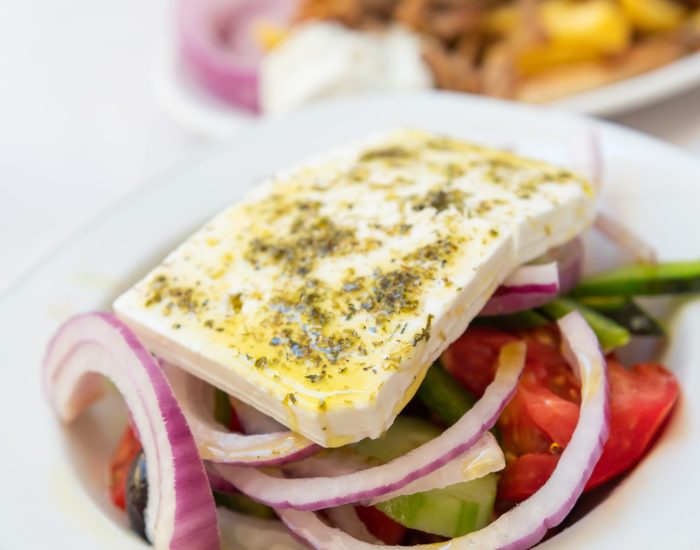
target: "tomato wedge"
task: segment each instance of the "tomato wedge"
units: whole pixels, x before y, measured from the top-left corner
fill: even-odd
[[[136,455],[138,454],[142,446],[130,424],[128,425],[122,436],[110,463],[110,493],[111,499],[114,505],[124,510],[126,509],[125,494],[126,496],[126,483],[129,469]]]
[[[513,334],[486,328],[471,328],[443,354],[442,361],[446,368],[471,391],[480,395],[493,378],[496,359],[501,346],[515,339],[525,339],[528,344],[526,364],[517,393],[502,414],[498,422],[502,444],[508,460],[499,485],[499,499],[517,502],[530,496],[549,478],[558,461],[559,456],[568,443],[578,420],[580,395],[579,383],[559,351],[559,338],[554,328]],[[679,387],[676,378],[661,365],[649,363],[626,368],[612,354],[608,359],[611,410],[610,435],[586,488],[590,490],[630,469],[641,459],[671,411],[678,397]]]
[[[355,508],[359,518],[366,526],[370,533],[388,545],[397,545],[401,543],[407,531],[406,527],[398,523],[373,506],[356,506]]]

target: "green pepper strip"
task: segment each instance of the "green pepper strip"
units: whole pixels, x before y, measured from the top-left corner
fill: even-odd
[[[695,261],[671,262],[653,265],[641,264],[624,267],[603,273],[591,276],[585,279],[570,293],[575,297],[588,296],[629,296],[675,294],[694,292],[700,292],[700,259]]]
[[[538,309],[554,321],[575,310],[581,313],[597,336],[603,351],[606,353],[618,347],[623,346],[629,342],[631,336],[630,332],[610,319],[583,305],[569,298],[558,298]]]

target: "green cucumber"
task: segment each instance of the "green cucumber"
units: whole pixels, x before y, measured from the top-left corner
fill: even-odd
[[[476,402],[476,398],[459,384],[439,363],[435,363],[428,369],[427,373],[416,394],[419,400],[424,404],[446,424],[451,425],[458,421]]]
[[[415,448],[440,435],[442,430],[430,422],[417,418],[405,416],[398,416],[391,427],[380,437],[376,439],[364,439],[355,445],[355,451],[362,456],[376,459],[382,462],[388,462],[407,453]]]
[[[265,519],[272,519],[277,517],[273,509],[263,504],[256,502],[244,494],[234,493],[223,493],[214,491],[214,499],[217,506],[227,508],[236,512]]]
[[[441,489],[436,489],[411,495],[402,496],[377,504],[377,508],[395,521],[410,528],[450,538],[461,536],[482,528],[491,522],[497,490],[498,476],[493,473],[480,478]]]
[[[538,309],[553,320],[556,320],[575,310],[579,311],[594,331],[604,352],[608,352],[618,347],[626,345],[629,341],[631,337],[630,332],[610,319],[583,305],[571,299],[565,298],[558,298]]]
[[[624,267],[589,277],[583,280],[572,292],[572,296],[628,296],[674,294],[694,292],[700,292],[700,260],[694,261],[672,262],[653,265],[641,264]]]
[[[516,313],[496,316],[478,317],[472,322],[472,326],[483,326],[506,330],[524,330],[538,328],[551,323],[550,319],[534,310],[527,310]]]
[[[662,336],[665,332],[661,324],[635,302],[631,299],[626,297],[585,297],[578,300],[581,304],[590,308],[602,314],[611,319],[628,330],[631,334],[645,336]]]
[[[447,487],[394,498],[376,505],[377,508],[395,521],[409,528],[447,537],[460,536],[483,527],[491,521],[496,495],[498,477],[494,473],[481,478]],[[391,428],[380,438],[375,440],[364,440],[355,446],[356,451],[361,455],[387,462],[419,446],[440,434],[441,430],[429,422],[416,418],[398,416]]]

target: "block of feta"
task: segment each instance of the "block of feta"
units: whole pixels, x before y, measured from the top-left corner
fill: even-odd
[[[594,220],[593,188],[584,179],[559,167],[459,141],[414,130],[400,130],[335,151],[272,177],[207,223],[113,304],[118,314],[154,353],[178,365],[324,446],[333,447],[382,434],[414,394],[431,362],[464,331],[497,287],[516,268],[582,232]]]

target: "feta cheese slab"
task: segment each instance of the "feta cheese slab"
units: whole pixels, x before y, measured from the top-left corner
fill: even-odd
[[[114,303],[115,310],[153,352],[240,399],[321,445],[335,447],[384,433],[415,392],[430,364],[462,333],[500,283],[518,266],[571,239],[590,225],[594,216],[594,193],[587,181],[561,168],[445,137],[412,130],[400,130],[336,151],[285,172],[254,188],[244,200],[226,209],[188,239],[150,273]]]

